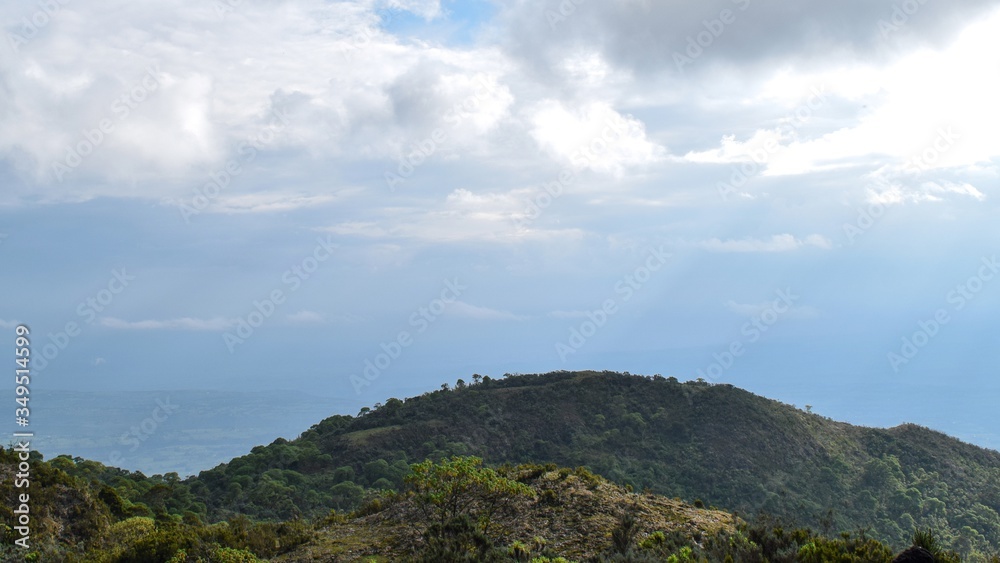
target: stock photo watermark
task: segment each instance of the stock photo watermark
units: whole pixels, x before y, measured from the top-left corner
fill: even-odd
[[[946,304],[952,307],[940,307],[927,318],[917,321],[917,330],[909,335],[902,337],[898,348],[887,353],[887,359],[894,373],[899,373],[901,368],[914,359],[940,333],[944,326],[952,321],[951,313],[965,309],[983,290],[987,282],[993,280],[1000,271],[1000,261],[994,256],[981,258],[981,264],[974,275],[948,292],[945,297]]]
[[[951,127],[944,127],[937,130],[935,137],[931,144],[927,147],[919,154],[910,158],[906,165],[906,169],[915,172],[930,170],[960,139],[959,135],[955,133]]]
[[[394,338],[380,343],[379,347],[381,351],[364,361],[360,376],[356,374],[350,374],[348,378],[357,395],[379,378],[414,342],[414,337],[425,332],[445,311],[448,305],[457,301],[468,287],[461,284],[458,278],[450,280],[444,280],[444,286],[438,297],[421,306],[411,314],[408,320],[409,326],[415,328],[415,333],[408,330],[401,330]]]
[[[481,103],[487,101],[500,87],[496,84],[490,84],[483,75],[479,75],[476,80],[478,87],[469,95],[454,104],[444,113],[443,120],[447,126],[436,128],[424,138],[415,143],[411,143],[407,152],[399,156],[395,170],[388,170],[384,172],[383,177],[391,192],[395,192],[397,187],[413,176],[416,170],[435,154],[448,140],[448,129],[455,129],[476,111],[480,108]]]
[[[800,297],[792,292],[791,288],[775,291],[776,298],[772,301],[758,314],[745,323],[740,330],[741,337],[733,340],[722,352],[713,353],[712,357],[713,361],[704,369],[697,370],[698,377],[708,381],[717,381],[723,374],[734,366],[737,359],[746,353],[748,345],[755,343],[772,327],[776,324],[781,317],[789,312]]]
[[[929,0],[904,0],[903,2],[894,4],[892,11],[888,19],[880,19],[877,24],[878,29],[884,41],[891,35],[904,27],[913,15],[915,15]]]
[[[219,18],[224,18],[234,12],[245,4],[245,0],[215,0],[213,7]]]
[[[9,46],[15,53],[19,53],[21,48],[39,35],[42,30],[47,27],[70,0],[45,0],[37,4],[39,9],[30,15],[22,18],[16,32],[8,32],[7,37]]]
[[[765,140],[762,147],[749,150],[746,155],[750,159],[737,166],[733,166],[728,182],[717,182],[717,190],[724,201],[728,201],[729,196],[739,194],[738,190],[748,183],[751,179],[761,173],[770,160],[772,156],[783,148],[778,140],[793,136],[826,102],[826,91],[825,86],[814,87],[810,88],[810,96],[807,101],[797,107],[782,119],[783,123],[777,128],[777,138],[772,137]]]
[[[560,171],[556,180],[545,183],[542,187],[526,200],[522,212],[512,215],[512,221],[516,229],[521,230],[525,229],[559,198],[565,194],[566,188],[570,187],[578,176],[571,167],[566,167]],[[585,168],[607,152],[616,143],[626,138],[629,125],[626,120],[617,115],[606,120],[600,133],[589,141],[581,144],[570,156],[570,160],[575,165],[581,168]]]
[[[111,276],[105,286],[79,303],[75,311],[78,317],[82,319],[85,325],[91,325],[98,317],[98,313],[102,313],[112,305],[118,295],[124,292],[137,277],[129,274],[125,268],[111,270]],[[48,341],[42,345],[39,351],[34,358],[36,371],[41,371],[64,350],[69,347],[72,340],[82,334],[83,325],[73,321],[68,321],[62,328],[54,333],[47,333]]]
[[[570,17],[575,14],[578,7],[588,1],[586,0],[561,0],[554,10],[550,9],[545,9],[545,17],[549,25],[550,30],[554,31],[556,28]]]
[[[873,228],[877,221],[883,217],[886,211],[885,205],[880,202],[873,202],[865,208],[857,208],[857,215],[854,222],[842,224],[842,229],[849,243],[853,245],[859,238]]]
[[[678,72],[684,73],[684,67],[692,64],[713,45],[716,40],[722,36],[727,28],[735,23],[737,19],[737,13],[728,8],[723,8],[716,18],[703,20],[701,25],[705,28],[696,34],[687,36],[686,40],[687,44],[683,52],[675,51],[672,56]],[[746,11],[750,4],[750,0],[731,0],[740,12]]]
[[[210,206],[232,182],[244,172],[244,166],[252,162],[260,152],[275,140],[276,134],[285,128],[290,122],[289,116],[279,108],[272,108],[271,115],[271,121],[260,129],[258,133],[239,143],[236,147],[236,156],[230,159],[219,169],[209,173],[209,181],[199,188],[196,188],[190,200],[179,204],[179,212],[186,223],[191,223],[191,217],[198,215]]]
[[[350,40],[341,49],[341,53],[345,60],[349,61],[359,52],[361,48],[370,43],[376,36],[376,26],[364,26],[360,32],[352,36]],[[395,17],[403,11],[395,6],[381,7],[374,12],[380,25],[385,26],[392,22]]]
[[[555,352],[564,363],[570,354],[574,354],[578,351],[601,329],[606,326],[612,316],[618,313],[620,305],[629,301],[652,277],[654,273],[662,269],[671,255],[662,246],[658,249],[652,248],[647,249],[647,258],[642,264],[616,282],[613,287],[614,294],[620,297],[620,303],[616,297],[606,298],[597,309],[589,310],[584,313],[585,320],[568,329],[569,335],[566,341],[555,342]]]
[[[280,278],[287,290],[280,288],[272,289],[262,300],[253,300],[251,312],[237,318],[235,330],[224,332],[222,338],[225,345],[230,354],[234,353],[237,346],[244,344],[287,300],[289,295],[299,290],[303,283],[319,270],[320,265],[332,257],[333,251],[338,247],[332,240],[332,235],[328,235],[326,239],[316,238],[317,243],[310,254],[284,272]]]
[[[129,89],[110,104],[109,110],[117,122],[110,117],[101,118],[92,128],[82,128],[78,141],[66,147],[64,159],[51,162],[51,169],[57,181],[62,182],[69,173],[78,167],[114,133],[117,125],[125,121],[135,109],[161,87],[160,80],[161,73],[158,66],[149,66],[145,75],[134,83]]]
[[[168,420],[173,413],[179,410],[179,406],[171,403],[168,396],[164,402],[158,398],[155,401],[156,405],[149,416],[145,418],[137,424],[133,425],[119,437],[119,443],[123,446],[129,446],[129,452],[134,452],[147,440],[156,433],[159,428]],[[113,465],[120,467],[125,461],[120,450],[113,450],[108,458]]]
[[[903,169],[914,173],[928,170],[960,140],[960,136],[956,134],[951,126],[938,128],[931,143],[917,154],[908,158]],[[854,245],[859,238],[871,230],[885,215],[888,209],[885,203],[878,199],[871,202],[865,207],[856,208],[856,216],[854,222],[846,222],[842,225],[842,229],[849,244]],[[874,187],[869,187],[869,193],[878,193]]]

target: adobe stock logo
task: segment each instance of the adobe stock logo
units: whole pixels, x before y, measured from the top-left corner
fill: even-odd
[[[727,27],[736,22],[737,14],[732,10],[727,8],[720,11],[717,18],[701,21],[705,29],[692,36],[687,37],[687,45],[683,54],[675,51],[672,56],[678,71],[683,73],[684,67],[691,64],[713,45],[716,40],[723,35]],[[746,10],[750,4],[750,0],[732,0],[741,12]]]
[[[735,364],[737,359],[741,357],[747,350],[748,345],[755,343],[772,327],[777,323],[780,318],[791,310],[800,297],[792,292],[791,288],[775,291],[776,298],[765,308],[742,326],[741,333],[745,338],[734,339],[721,353],[717,352],[712,355],[713,361],[706,369],[697,371],[698,377],[711,381],[716,381]]]
[[[356,374],[350,374],[348,378],[356,394],[360,395],[363,389],[369,386],[391,367],[415,341],[414,337],[425,332],[435,321],[443,315],[448,305],[456,302],[469,287],[460,283],[458,277],[451,280],[445,279],[443,288],[438,296],[416,310],[409,316],[409,325],[417,329],[415,333],[408,330],[401,330],[395,337],[380,343],[381,352],[376,353],[373,357],[365,359],[361,377]]]
[[[76,142],[66,146],[64,158],[51,161],[50,167],[54,176],[59,182],[63,182],[67,174],[79,167],[86,159],[112,137],[117,125],[129,118],[138,107],[160,89],[163,74],[157,64],[146,67],[146,74],[135,82],[109,105],[109,111],[117,118],[117,122],[109,117],[102,118],[91,128],[85,128],[81,130]]]
[[[281,277],[281,282],[287,286],[287,291],[280,288],[272,289],[263,300],[254,300],[252,304],[253,308],[250,312],[236,319],[236,326],[234,330],[225,332],[221,337],[230,354],[234,354],[236,347],[246,342],[287,300],[288,296],[297,291],[305,281],[318,271],[320,265],[332,257],[337,246],[332,239],[332,235],[328,235],[326,239],[316,238],[317,243],[312,252],[284,272]]]
[[[902,337],[900,347],[896,350],[887,353],[887,359],[894,373],[899,373],[901,366],[906,365],[918,355],[920,351],[928,346],[933,338],[937,336],[945,325],[951,322],[952,318],[948,309],[943,307],[936,310],[929,319],[922,319],[917,322],[918,330],[907,336]],[[963,310],[984,288],[986,283],[1000,274],[1000,262],[995,255],[981,258],[981,265],[978,269],[976,274],[954,288],[945,297],[946,303],[952,306],[952,310],[956,312]]]
[[[181,407],[171,402],[168,396],[164,402],[158,398],[155,401],[157,405],[149,415],[138,424],[130,427],[129,431],[122,434],[118,441],[124,446],[129,446],[129,452],[134,452],[148,439],[153,436],[160,426],[168,420],[172,414]],[[120,467],[125,460],[118,449],[111,453],[109,460],[111,464]]]
[[[20,27],[18,32],[8,33],[8,42],[11,48],[15,53],[19,53],[21,46],[26,45],[29,41],[33,39],[47,26],[70,0],[46,0],[38,4],[40,9],[36,11],[29,17],[22,18]]]
[[[574,354],[582,348],[590,338],[597,334],[619,310],[619,305],[628,301],[651,279],[654,273],[662,269],[671,256],[662,246],[658,249],[649,247],[645,262],[638,266],[634,270],[617,281],[613,287],[615,294],[621,296],[620,302],[614,298],[608,298],[604,300],[599,308],[584,313],[585,320],[578,325],[569,328],[569,336],[567,340],[555,343],[555,351],[562,362],[566,361],[569,355]]]

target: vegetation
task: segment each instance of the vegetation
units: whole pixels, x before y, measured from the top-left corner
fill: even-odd
[[[176,474],[147,476],[76,458],[32,459],[32,551],[14,549],[12,528],[3,526],[0,561],[304,561],[354,557],[417,556],[416,560],[535,561],[726,561],[882,561],[907,545],[920,545],[940,561],[990,561],[1000,545],[1000,453],[978,448],[910,424],[887,430],[850,426],[727,386],[606,372],[515,375],[499,379],[478,376],[405,401],[396,398],[363,410],[357,417],[334,415],[292,440],[280,439],[193,478],[182,479]],[[6,450],[0,456],[0,490],[11,499],[14,453]],[[12,522],[11,504],[0,504],[3,522]]]
[[[347,511],[358,504],[369,489],[400,489],[409,464],[427,459],[438,461],[455,455],[476,455],[493,464],[533,462],[585,467],[615,482],[673,497],[694,499],[744,515],[772,514],[795,526],[806,526],[826,532],[867,526],[872,537],[895,544],[906,543],[915,529],[934,529],[942,545],[967,555],[992,553],[1000,547],[1000,453],[979,448],[911,424],[886,430],[847,425],[729,386],[605,372],[559,372],[543,375],[514,375],[499,379],[473,376],[472,382],[406,399],[389,399],[356,417],[336,416],[324,420],[293,441],[279,440],[188,481],[206,507],[206,519],[225,518],[242,513],[266,519],[320,516],[333,508]]]
[[[30,490],[31,529],[30,548],[26,550],[14,545],[15,531],[5,523],[13,522],[12,502],[0,504],[1,526],[0,560],[7,562],[37,561],[46,562],[130,563],[187,562],[251,563],[289,551],[310,539],[314,533],[312,527],[301,520],[284,522],[254,522],[242,515],[206,526],[195,512],[179,509],[179,503],[190,493],[175,476],[147,478],[139,474],[105,467],[99,463],[63,457],[44,462],[38,453],[33,453],[30,463],[32,479]],[[18,456],[13,450],[0,448],[0,493],[5,498],[15,498],[14,480],[10,478]]]
[[[573,469],[533,464],[484,468],[479,458],[459,456],[436,463],[426,462],[414,465],[403,490],[375,496],[351,516],[328,518],[310,544],[277,560],[282,561],[308,560],[303,554],[350,558],[383,557],[390,561],[558,561],[597,561],[604,552],[614,553],[621,520],[631,518],[628,545],[634,546],[638,537],[668,529],[683,545],[694,544],[696,539],[734,532],[738,521],[730,514],[714,510],[696,508],[679,501],[631,492],[582,468]]]

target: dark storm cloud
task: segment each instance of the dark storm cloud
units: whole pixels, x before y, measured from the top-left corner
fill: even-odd
[[[575,52],[597,50],[614,66],[627,68],[643,73],[678,72],[707,67],[709,62],[743,65],[769,64],[784,60],[813,63],[833,58],[869,59],[886,57],[898,44],[941,44],[952,38],[957,31],[999,4],[994,0],[845,0],[837,2],[822,0],[785,1],[777,0],[711,0],[697,3],[690,0],[601,2],[590,0],[551,0],[545,3],[521,2],[504,14],[510,31],[508,49],[537,69],[550,68]]]

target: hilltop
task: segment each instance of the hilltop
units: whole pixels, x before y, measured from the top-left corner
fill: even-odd
[[[479,378],[403,400],[392,398],[354,417],[336,416],[325,419],[293,441],[279,440],[198,476],[189,483],[204,500],[208,513],[218,518],[241,512],[274,519],[320,514],[332,508],[348,509],[357,505],[367,488],[397,488],[410,462],[456,455],[476,455],[493,465],[531,462],[585,467],[617,483],[750,516],[765,512],[791,523],[828,531],[870,527],[878,538],[904,543],[916,528],[935,528],[949,544],[965,550],[993,550],[1000,544],[1000,455],[912,424],[888,429],[857,427],[803,411],[731,386],[607,372],[559,372],[547,374]]]
[[[827,538],[851,530],[900,548],[909,544],[915,530],[933,530],[941,544],[974,558],[998,552],[1000,539],[1000,453],[967,444],[915,424],[886,429],[860,427],[836,421],[726,385],[606,372],[558,372],[493,378],[477,376],[410,399],[391,398],[354,416],[336,415],[319,422],[294,440],[280,439],[184,481],[175,474],[147,476],[64,455],[39,464],[38,475],[52,475],[70,509],[56,498],[52,517],[39,516],[49,529],[71,533],[78,544],[88,536],[78,528],[98,530],[137,518],[132,524],[148,532],[153,521],[196,526],[227,522],[224,545],[242,546],[253,538],[264,538],[253,553],[274,557],[304,542],[322,551],[324,538],[386,537],[392,511],[373,510],[373,501],[404,491],[414,464],[474,455],[506,475],[523,464],[569,468],[604,482],[600,491],[625,491],[633,503],[652,497],[671,504],[718,508],[730,521],[775,522],[778,528],[808,527]],[[554,525],[569,535],[583,533],[578,520]],[[83,526],[59,519],[68,512],[88,515]],[[308,523],[332,518],[315,538]],[[792,543],[800,548],[808,543],[802,536]],[[599,525],[606,535],[609,520]]]

